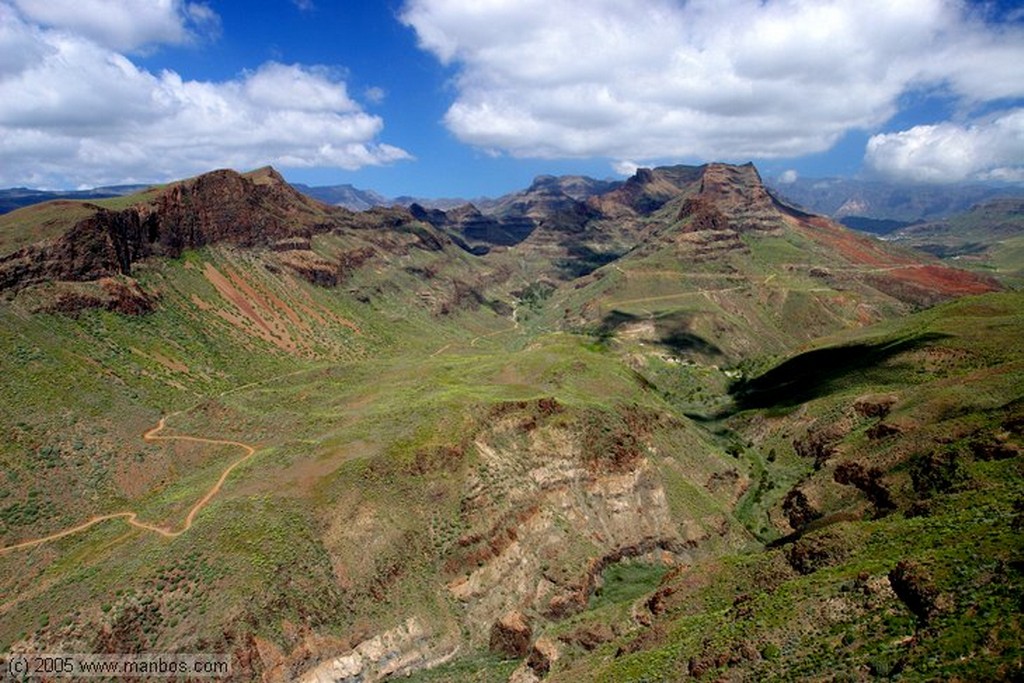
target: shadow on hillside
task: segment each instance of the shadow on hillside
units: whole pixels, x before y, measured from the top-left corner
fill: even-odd
[[[737,411],[752,409],[781,408],[792,407],[836,391],[855,375],[861,375],[860,380],[867,380],[866,374],[892,357],[928,345],[949,335],[937,333],[926,333],[912,337],[887,341],[875,344],[857,344],[812,350],[789,359],[761,375],[735,384],[730,389]]]
[[[613,310],[603,317],[600,324],[595,331],[595,335],[600,343],[606,344],[612,339],[619,328],[626,324],[640,320],[641,318],[635,315],[618,310]]]
[[[620,258],[624,254],[617,252],[599,252],[580,244],[567,245],[567,258],[555,259],[555,265],[559,270],[559,277],[564,280],[571,280],[588,275],[599,268]]]
[[[696,353],[713,356],[719,356],[723,353],[718,346],[698,335],[686,331],[676,330],[662,336],[659,340],[662,345],[679,354]]]
[[[703,337],[688,331],[686,322],[675,316],[657,316],[655,323],[659,335],[657,342],[668,350],[680,355],[694,353],[712,356],[719,356],[723,353],[718,346]],[[613,310],[605,315],[596,331],[596,335],[601,343],[607,343],[622,326],[645,319],[635,315],[618,310]]]

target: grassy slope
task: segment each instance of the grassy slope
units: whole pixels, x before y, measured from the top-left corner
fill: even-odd
[[[0,557],[0,579],[6,599],[0,603],[0,642],[3,648],[40,630],[46,639],[88,643],[97,630],[145,648],[173,648],[204,641],[224,648],[224,633],[256,632],[286,651],[298,643],[291,623],[337,638],[377,632],[412,614],[426,615],[441,630],[457,612],[443,588],[455,537],[464,528],[459,505],[474,458],[461,467],[420,472],[419,454],[473,437],[494,405],[554,395],[565,410],[564,423],[614,421],[621,404],[664,413],[668,406],[612,356],[571,335],[529,333],[480,305],[437,316],[431,303],[444,292],[439,283],[461,275],[459,263],[443,265],[428,283],[413,274],[441,256],[415,251],[356,273],[341,286],[355,294],[346,297],[267,270],[261,255],[213,247],[139,268],[136,275],[146,290],[161,292],[158,311],[136,318],[89,310],[73,318],[26,313],[40,292],[29,292],[4,309],[3,398],[20,409],[3,414],[3,544],[37,537],[102,513],[134,509],[143,520],[174,527],[238,452],[238,448],[143,442],[140,434],[169,412],[168,432],[238,440],[258,446],[257,456],[236,470],[221,493],[200,513],[192,530],[171,542],[111,520],[78,535]],[[679,455],[658,460],[666,478],[685,481],[696,451],[724,460],[720,449],[684,425],[654,436],[658,447]],[[679,521],[729,514],[725,500],[693,487],[671,494],[669,504]],[[255,307],[248,313],[232,301],[232,292],[246,290]],[[332,236],[316,244],[326,253],[341,247]],[[408,291],[423,291],[422,303],[410,305]],[[360,537],[358,519],[374,520]]]
[[[910,311],[910,307],[872,286],[864,275],[875,268],[881,277],[897,264],[913,262],[913,257],[896,251],[893,256],[879,250],[869,256],[890,259],[855,267],[834,249],[793,228],[774,234],[744,233],[741,243],[730,249],[712,241],[708,247],[694,246],[673,233],[682,227],[658,213],[651,222],[663,235],[573,286],[556,292],[547,310],[548,326],[561,324],[605,337],[648,320],[655,328],[639,338],[662,347],[668,355],[727,366],[771,354],[784,354],[823,335],[849,327],[857,327]]]
[[[898,243],[923,250],[949,260],[959,267],[970,268],[996,277],[1011,286],[1019,288],[1024,282],[1024,238],[1022,234],[1021,202],[1018,198],[989,201],[944,221],[905,228],[894,235]]]
[[[132,646],[164,650],[204,641],[225,648],[224,624],[233,623],[232,638],[250,630],[286,649],[299,643],[303,627],[339,638],[376,633],[413,613],[430,616],[438,629],[449,629],[459,610],[439,587],[452,577],[443,568],[466,525],[459,511],[468,475],[479,464],[471,447],[464,463],[421,466],[418,457],[474,438],[496,404],[555,396],[567,409],[566,421],[613,422],[621,406],[636,404],[651,412],[717,414],[729,408],[729,376],[721,369],[766,352],[782,354],[795,346],[783,331],[798,328],[808,343],[820,332],[863,320],[860,296],[782,264],[806,261],[807,243],[793,236],[750,239],[735,264],[763,279],[739,281],[729,272],[681,261],[667,251],[631,255],[596,278],[519,307],[516,324],[468,301],[438,311],[452,280],[470,277],[472,257],[409,250],[357,271],[337,290],[323,290],[265,267],[271,257],[215,247],[139,268],[136,275],[148,290],[162,293],[159,310],[140,319],[89,311],[75,319],[27,314],[34,292],[0,308],[0,371],[4,404],[20,407],[0,417],[0,506],[4,544],[43,534],[101,512],[135,509],[145,519],[175,523],[237,454],[237,449],[142,443],[141,433],[170,411],[172,431],[245,441],[261,448],[183,536],[169,542],[114,521],[24,553],[1,555],[0,628],[0,649],[41,629],[46,638],[79,642],[100,626]],[[550,628],[555,638],[601,623],[615,623],[614,639],[590,654],[573,644],[553,674],[565,680],[674,678],[694,662],[759,677],[905,666],[948,675],[960,665],[940,654],[951,634],[962,634],[967,674],[995,674],[1021,632],[1000,596],[1020,582],[1007,519],[1020,491],[1017,460],[965,463],[975,487],[936,495],[930,516],[906,518],[908,474],[888,442],[879,462],[895,466],[890,485],[900,496],[900,513],[825,528],[842,561],[798,576],[783,549],[734,556],[735,537],[715,548],[719,555],[664,578],[677,597],[649,630],[636,628],[630,613],[635,597],[653,588],[658,572],[613,565],[591,610]],[[864,515],[864,498],[793,452],[792,442],[818,420],[824,425],[864,393],[898,392],[894,416],[929,425],[947,413],[992,431],[999,419],[986,411],[1020,394],[1020,358],[1008,355],[1020,335],[1021,299],[1008,295],[954,304],[830,341],[853,342],[947,334],[887,360],[872,374],[841,372],[804,407],[768,406],[709,423],[705,431],[688,422],[652,437],[665,458],[657,463],[676,519],[733,518],[729,495],[709,495],[703,484],[725,461],[753,483],[734,511],[753,534],[767,540],[788,532],[780,508],[789,488],[801,484],[824,511]],[[892,645],[916,627],[904,604],[875,586],[899,560],[910,558],[922,566],[949,608],[933,616],[938,635]],[[485,656],[423,677],[492,680],[509,667]],[[843,454],[866,459],[882,451],[862,422],[843,438]],[[332,255],[353,245],[341,237],[315,239],[314,249]],[[568,309],[569,321],[591,322],[587,337],[560,333]],[[259,303],[252,312],[232,302],[232,291]],[[975,597],[989,606],[978,619],[966,607]],[[1008,631],[991,635],[991,619],[1002,619]],[[807,629],[794,628],[793,614],[806,615]],[[974,533],[988,540],[972,555]],[[820,616],[832,604],[839,617]],[[896,304],[869,319],[901,310]]]
[[[666,602],[650,629],[639,627],[589,654],[573,646],[551,680],[674,680],[691,671],[761,680],[801,677],[849,680],[900,673],[906,680],[933,679],[991,680],[1020,674],[1019,647],[1024,635],[1019,596],[1024,584],[1019,528],[1024,482],[1019,457],[993,460],[973,454],[970,443],[1006,432],[1019,446],[1021,388],[1024,384],[1024,357],[1017,341],[1024,327],[1024,297],[1010,294],[960,301],[847,337],[844,342],[937,334],[945,335],[875,365],[870,372],[840,370],[818,396],[798,408],[786,407],[767,422],[765,410],[749,411],[730,419],[734,429],[750,436],[753,447],[747,457],[759,458],[780,491],[786,491],[785,470],[794,456],[781,453],[806,423],[834,424],[836,414],[864,395],[893,394],[899,398],[885,421],[903,426],[907,433],[874,441],[863,434],[877,420],[863,420],[839,440],[836,459],[880,466],[887,472],[881,480],[894,497],[897,510],[879,516],[852,487],[831,482],[835,463],[804,470],[804,485],[834,521],[776,549],[698,563],[661,582]],[[915,486],[909,473],[928,453],[945,448],[958,452],[952,471],[932,472],[934,487]],[[894,595],[887,576],[902,562],[908,568],[919,603]],[[768,495],[759,505],[764,510],[780,505]],[[772,449],[783,455],[770,464],[763,454]],[[1017,419],[1015,437],[1005,425]]]
[[[170,433],[196,434],[255,442],[270,452],[281,442],[308,454],[302,423],[313,417],[283,410],[276,402],[288,377],[314,376],[329,364],[339,375],[354,360],[375,358],[385,362],[397,352],[419,356],[447,339],[468,342],[475,331],[485,334],[505,325],[488,312],[460,317],[460,325],[441,325],[425,310],[410,309],[405,303],[382,295],[364,304],[284,275],[271,275],[257,255],[220,248],[188,253],[182,260],[151,262],[135,274],[147,290],[161,293],[158,311],[140,318],[89,310],[74,318],[30,313],[25,309],[46,292],[28,292],[2,309],[0,368],[4,405],[19,407],[0,416],[0,531],[5,545],[39,536],[83,521],[92,515],[134,509],[146,520],[178,527],[185,512],[238,455],[238,449],[187,444],[146,444],[140,437],[162,415],[171,414]],[[49,574],[76,593],[91,587],[65,572],[73,566],[44,546],[37,552],[65,569],[31,561],[34,571],[18,571],[25,557],[2,556],[6,595],[15,595],[14,586],[50,586]],[[88,549],[126,531],[122,522],[108,522],[60,544]],[[3,618],[5,643],[49,609],[44,608]],[[125,542],[152,546],[146,556],[171,557],[161,541],[130,532]],[[364,388],[377,380],[373,363],[355,369]],[[263,403],[235,407],[231,402],[248,391]],[[331,383],[324,395],[347,396],[348,386]],[[263,302],[244,308],[231,300],[241,290],[246,300]],[[44,595],[47,604],[64,604],[59,591]],[[114,566],[126,558],[119,552],[102,560]],[[414,251],[406,260],[411,264],[431,256]],[[335,416],[321,415],[321,426]],[[309,514],[296,506],[299,518]]]

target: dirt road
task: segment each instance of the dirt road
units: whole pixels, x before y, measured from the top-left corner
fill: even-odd
[[[160,419],[156,426],[144,433],[142,438],[146,441],[183,441],[213,445],[238,447],[245,451],[245,455],[232,463],[224,470],[215,484],[189,511],[181,528],[176,530],[152,524],[139,520],[136,512],[126,511],[95,516],[80,524],[43,537],[0,548],[0,555],[36,546],[84,531],[97,524],[114,519],[123,519],[131,526],[169,538],[180,536],[191,528],[195,517],[221,489],[227,478],[234,469],[254,456],[257,452],[254,446],[238,441],[183,435],[160,435],[166,426],[167,415]]]

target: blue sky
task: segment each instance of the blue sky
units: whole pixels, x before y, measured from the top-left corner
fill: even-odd
[[[389,195],[481,197],[520,189],[539,173],[624,177],[638,166],[712,161],[755,162],[768,180],[830,175],[876,177],[925,182],[1024,181],[1024,3],[939,0],[385,0],[378,2],[310,0],[0,0],[0,186],[71,187],[170,180],[225,166],[245,169],[273,163],[291,181],[317,185],[349,183]]]

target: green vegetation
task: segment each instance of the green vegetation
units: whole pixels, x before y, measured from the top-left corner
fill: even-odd
[[[612,565],[603,572],[601,585],[596,589],[588,604],[588,610],[598,610],[605,606],[631,602],[654,590],[669,569],[662,565],[628,561],[624,561]]]
[[[446,683],[450,681],[464,681],[468,683],[506,683],[518,664],[515,660],[502,659],[498,656],[487,654],[477,654],[460,658],[454,663],[445,665],[432,669],[424,670],[402,679],[411,683]]]
[[[749,383],[757,387],[776,387],[787,365],[805,362],[820,369],[812,392],[803,397],[801,412],[774,417],[779,432],[788,433],[792,415],[809,435],[830,435],[817,441],[798,436],[794,444],[821,443],[802,471],[786,473],[791,456],[779,453],[788,446],[760,428],[752,448],[776,455],[758,460],[762,472],[785,491],[795,484],[817,507],[818,516],[801,534],[766,551],[698,562],[665,579],[658,593],[666,596],[653,612],[651,625],[616,638],[612,647],[626,653],[610,661],[569,648],[574,659],[551,680],[675,680],[685,675],[741,675],[762,681],[841,675],[841,680],[898,675],[909,680],[1002,680],[1020,674],[1017,653],[1024,634],[1017,597],[1024,586],[1024,544],[1018,531],[1024,475],[1020,465],[1021,388],[1024,384],[1021,349],[1010,340],[1024,327],[1024,298],[1014,293],[960,301],[870,331],[849,335],[835,345],[778,366]],[[879,337],[916,340],[868,366],[858,367],[859,356],[839,353],[854,341]],[[877,479],[855,474],[837,475],[837,461],[877,464]],[[738,433],[759,422],[763,408],[755,407],[727,418]],[[896,509],[871,510],[870,482],[886,490]],[[754,506],[770,517],[786,508],[777,500]],[[899,424],[901,432],[872,431],[872,425]],[[749,507],[761,486],[744,499]]]
[[[963,267],[996,277],[1008,285],[1019,289],[1024,283],[1024,223],[1022,220],[1021,200],[1013,198],[997,198],[982,202],[963,213],[942,221],[909,226],[894,233],[892,237],[900,243],[922,250]]]
[[[689,190],[643,216],[589,223],[581,246],[523,255],[508,248],[484,263],[429,226],[386,211],[346,218],[351,224],[249,249],[219,243],[142,263],[111,281],[144,291],[154,305],[146,314],[64,305],[111,283],[49,283],[4,293],[0,313],[0,467],[0,649],[57,645],[79,651],[217,651],[234,653],[244,675],[256,678],[275,666],[285,680],[367,642],[382,644],[384,664],[408,660],[409,680],[503,681],[524,665],[554,681],[758,680],[1007,679],[1020,676],[1023,578],[1024,294],[1006,292],[962,299],[913,312],[888,274],[909,259],[842,234],[823,242],[810,224],[791,230],[772,223],[737,235],[683,213]],[[1,231],[0,252],[53,233],[78,210],[42,206],[33,219],[17,211]],[[869,251],[867,272],[836,254]],[[143,438],[164,417],[160,438]]]

